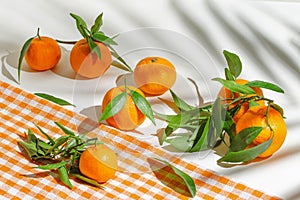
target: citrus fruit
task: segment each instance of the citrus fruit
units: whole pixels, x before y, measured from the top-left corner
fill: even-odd
[[[225,104],[229,103],[233,101],[233,99],[239,98],[241,95],[240,93],[234,92],[228,89],[223,86],[219,92],[218,96],[222,98],[222,103]],[[249,108],[249,102],[245,102],[239,101],[235,103],[233,103],[227,108],[230,109],[234,107],[238,104],[240,104],[240,107],[238,111],[232,116],[235,123],[237,123],[237,122],[240,118]],[[262,92],[261,88],[255,87],[251,87],[256,93],[257,95],[262,96],[263,96],[263,90]],[[248,80],[241,79],[237,79],[234,81],[238,84],[243,85],[249,82]],[[259,100],[261,101],[256,101],[259,105],[263,106],[265,104],[263,100]],[[246,95],[246,97],[249,97],[253,95],[251,95]]]
[[[147,96],[157,96],[161,95],[170,89],[174,84],[176,80],[176,70],[174,66],[171,62],[164,58],[158,57],[146,57],[139,61],[136,66],[134,70],[134,78],[135,82],[139,89],[143,91]]]
[[[53,39],[49,37],[43,36],[39,36],[41,37],[37,37],[32,40],[28,49],[25,54],[25,59],[28,65],[34,70],[41,71],[48,70],[54,67],[59,61],[61,57],[61,52],[60,47],[57,42]]]
[[[79,161],[79,168],[81,173],[86,176],[101,183],[105,182],[114,177],[118,167],[118,163],[117,156],[114,151],[107,146],[103,144],[97,144],[99,145],[92,146],[87,148],[81,155]]]
[[[268,106],[256,106],[250,108],[239,120],[236,125],[236,130],[237,134],[244,129],[250,127],[262,127],[263,129],[259,134],[253,141],[251,145],[254,146],[258,145],[268,140],[273,137],[272,143],[266,151],[259,155],[259,157],[267,157],[271,155],[279,149],[282,145],[285,139],[287,131],[287,128],[282,116],[282,114],[275,109],[271,107],[268,112],[268,120],[266,117]]]
[[[109,67],[112,61],[112,58],[111,53],[107,46],[100,42],[95,41],[95,43],[100,49],[101,55],[101,59],[99,59],[98,55],[90,50],[90,47],[86,39],[82,39],[75,43],[75,44],[71,50],[70,55],[70,63],[74,71],[78,74],[84,77],[89,78],[95,78],[101,76]]]
[[[106,120],[108,124],[118,129],[127,131],[128,130],[132,130],[136,128],[145,121],[146,117],[137,107],[134,102],[130,94],[129,90],[133,90],[137,92],[143,96],[145,96],[142,91],[132,86],[127,86],[126,95],[126,99],[125,103],[123,107],[118,113],[111,117],[107,119]],[[126,86],[119,86],[111,89],[106,93],[103,99],[102,104],[102,112],[105,110],[106,106],[110,103],[112,99],[120,94],[125,91]]]

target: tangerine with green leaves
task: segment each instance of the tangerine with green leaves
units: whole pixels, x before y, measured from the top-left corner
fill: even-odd
[[[126,93],[126,100],[124,105],[122,109],[116,114],[111,117],[107,118],[106,120],[108,124],[118,129],[127,131],[132,130],[133,130],[143,123],[145,121],[146,117],[138,108],[134,101],[133,100],[130,93],[130,90],[137,92],[144,97],[145,97],[144,93],[140,90],[139,89],[132,86],[119,86],[111,89],[106,93],[102,101],[102,112],[105,112],[104,111],[107,106],[112,100],[114,98],[119,95],[125,91]]]
[[[274,153],[281,147],[285,140],[287,132],[287,128],[285,122],[281,113],[272,107],[271,106],[268,110],[268,106],[256,106],[250,108],[239,120],[236,125],[236,131],[238,135],[240,131],[246,128],[253,127],[262,127],[263,129],[259,134],[253,141],[249,146],[255,146],[267,141],[273,137],[272,143],[271,144],[266,151],[259,155],[258,157],[269,157]]]
[[[146,57],[139,61],[136,66],[134,70],[134,78],[135,82],[139,89],[143,91],[147,96],[158,96],[163,94],[171,88],[174,84],[176,80],[176,70],[173,64],[168,60],[164,58],[158,57]]]
[[[118,161],[117,156],[113,150],[107,146],[103,144],[97,144],[97,145],[89,147],[81,154],[79,161],[79,169],[82,174],[100,183],[103,183],[114,177],[118,167]]]
[[[91,51],[90,47],[86,39],[85,38],[80,40],[79,40],[73,47],[70,53],[70,63],[74,71],[81,76],[87,78],[95,78],[101,76],[110,66],[112,62],[112,56],[110,51],[108,47],[104,44],[100,42],[96,41],[93,42],[99,47],[101,55],[101,60],[95,52]]]
[[[231,109],[239,104],[240,104],[239,110],[232,116],[235,123],[239,122],[238,121],[242,116],[249,108],[249,102],[245,102],[239,101],[231,104],[230,104],[233,101],[234,99],[239,98],[242,94],[236,92],[232,92],[232,91],[223,86],[220,91],[219,90],[218,96],[221,97],[223,105],[224,104],[229,104],[231,105],[226,109]],[[255,87],[251,87],[256,93],[257,95],[262,96],[263,96],[263,92],[261,88]],[[244,85],[248,83],[249,82],[248,80],[240,79],[236,79],[235,81],[237,84]],[[260,100],[255,102],[259,103],[257,104],[262,106],[266,104],[265,103],[263,100]],[[244,97],[249,97],[254,95],[247,95]]]
[[[57,65],[61,57],[61,52],[60,47],[57,42],[53,39],[49,37],[43,36],[38,36],[32,40],[28,49],[25,54],[25,59],[29,67],[37,71],[43,71],[51,69]]]

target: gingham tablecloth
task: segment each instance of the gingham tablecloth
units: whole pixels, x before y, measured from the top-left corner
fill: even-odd
[[[188,163],[158,147],[154,147],[146,143],[104,125],[99,125],[83,116],[61,107],[22,90],[0,81],[0,174],[0,191],[1,199],[184,199],[189,198],[185,188],[181,180],[169,175],[164,166],[159,174],[151,170],[150,166],[156,165],[153,160],[148,159],[154,157],[163,159],[171,163],[175,166],[188,174],[194,179],[197,189],[197,193],[195,199],[277,199],[262,192],[248,187],[243,184],[235,182],[208,170],[203,170],[192,163]],[[120,168],[113,179],[104,184],[104,189],[97,188],[80,182],[74,179],[70,179],[75,188],[70,189],[61,184],[58,177],[53,173],[32,168],[37,165],[25,158],[17,144],[29,127],[36,133],[34,123],[40,126],[49,134],[55,137],[63,134],[54,123],[56,121],[64,125],[77,132],[83,132],[90,131],[92,135],[96,136],[113,147],[120,158],[119,162]],[[168,187],[171,183],[172,187]]]

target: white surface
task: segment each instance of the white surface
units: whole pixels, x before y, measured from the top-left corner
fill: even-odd
[[[273,82],[282,86],[287,91],[285,95],[270,93],[266,93],[285,109],[287,119],[288,131],[286,141],[280,151],[264,161],[228,168],[217,166],[216,161],[219,157],[213,154],[192,154],[182,158],[199,163],[200,167],[213,170],[234,180],[276,196],[286,199],[295,199],[300,198],[299,188],[300,184],[299,168],[300,164],[300,121],[297,115],[300,110],[299,91],[300,81],[299,77],[300,71],[299,57],[300,53],[300,2],[258,1],[198,0],[178,0],[168,1],[154,0],[140,1],[136,0],[108,1],[101,0],[73,1],[72,2],[55,0],[48,1],[34,0],[1,0],[0,13],[0,54],[2,61],[0,79],[19,86],[3,74],[3,68],[7,69],[16,79],[16,69],[8,66],[15,66],[20,48],[27,39],[35,34],[39,26],[41,30],[41,34],[64,40],[76,40],[81,37],[76,29],[74,20],[69,16],[70,11],[80,15],[91,25],[98,14],[104,11],[104,25],[102,30],[108,35],[112,36],[118,34],[124,38],[118,48],[133,66],[140,57],[149,53],[164,53],[169,56],[175,55],[175,62],[191,67],[192,76],[200,83],[204,82],[204,88],[199,89],[206,91],[205,83],[211,91],[204,92],[204,96],[208,99],[214,95],[219,85],[209,80],[213,77],[221,76],[225,61],[222,55],[224,49],[237,53],[243,62],[243,77],[250,80],[259,79]],[[115,80],[108,78],[121,74],[120,70],[111,68],[101,79],[85,80],[74,80],[74,73],[68,68],[63,71],[63,67],[69,67],[66,50],[71,46],[63,46],[65,54],[59,66],[54,70],[40,73],[29,71],[22,71],[21,88],[31,92],[43,92],[55,95],[70,101],[77,105],[75,111],[97,118],[94,106],[99,106],[107,85],[114,84]],[[144,135],[135,133],[136,136],[148,142],[157,143],[150,130],[151,125],[147,122],[139,129]],[[145,27],[154,27],[156,31],[162,30],[163,34],[148,34],[143,32]],[[149,50],[137,50],[145,42],[153,48]],[[186,72],[180,64],[179,71]],[[193,88],[184,94],[189,95]],[[174,36],[170,41],[168,35]],[[130,35],[138,35],[130,39]],[[185,78],[185,74],[181,74],[181,78]]]

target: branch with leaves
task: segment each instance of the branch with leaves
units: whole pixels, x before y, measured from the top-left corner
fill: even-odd
[[[242,72],[242,64],[239,57],[235,54],[227,51],[223,51],[228,65],[225,69],[225,75],[226,79],[218,78],[212,79],[222,84],[222,86],[233,92],[241,94],[238,98],[224,99],[218,97],[213,103],[207,103],[199,107],[189,105],[172,91],[170,91],[172,95],[174,103],[180,112],[173,115],[167,115],[156,112],[156,116],[168,123],[159,139],[161,145],[168,143],[180,151],[189,152],[193,152],[213,149],[222,143],[228,146],[228,151],[223,157],[218,160],[218,163],[225,162],[246,162],[254,159],[268,148],[272,142],[272,138],[263,143],[252,148],[246,148],[258,135],[262,131],[262,127],[255,127],[247,128],[238,134],[236,133],[234,120],[232,118],[239,109],[242,103],[249,102],[250,106],[255,105],[257,101],[263,100],[267,102],[268,107],[273,107],[283,115],[283,109],[272,100],[256,94],[252,88],[257,87],[266,89],[281,93],[285,93],[280,87],[272,83],[257,80],[251,81],[244,85],[241,85],[235,82]],[[185,130],[185,134],[177,134],[177,129]],[[225,140],[225,135],[229,136],[229,145]],[[229,104],[222,102],[230,100]]]
[[[93,24],[90,29],[88,27],[85,21],[79,16],[73,13],[70,13],[71,17],[75,19],[76,23],[77,30],[79,31],[83,38],[87,40],[89,46],[92,53],[96,53],[99,59],[101,60],[101,53],[100,49],[95,42],[95,41],[100,42],[106,45],[110,50],[112,54],[112,56],[118,59],[114,61],[113,60],[112,65],[123,70],[132,72],[131,68],[127,63],[117,52],[112,46],[113,45],[117,45],[117,42],[112,38],[106,35],[105,34],[104,32],[100,30],[102,25],[103,25],[103,13],[97,16]],[[77,42],[75,41],[70,41],[56,40],[57,42],[65,44],[74,44]]]
[[[29,129],[27,133],[26,140],[22,141],[18,141],[18,145],[25,151],[27,156],[32,160],[39,161],[43,163],[35,168],[39,168],[37,169],[56,171],[58,174],[62,182],[71,189],[73,186],[70,181],[69,177],[72,176],[77,178],[89,184],[102,188],[102,185],[95,181],[81,174],[79,168],[79,159],[82,152],[87,148],[94,145],[98,144],[102,144],[102,142],[98,141],[97,138],[88,138],[85,134],[81,134],[75,135],[76,134],[61,124],[57,122],[54,123],[66,134],[55,139],[48,134],[40,127],[36,125],[41,134],[45,136],[48,141],[45,141],[39,138]]]

